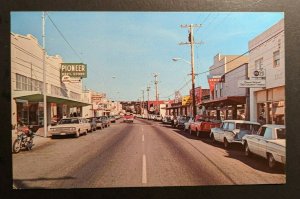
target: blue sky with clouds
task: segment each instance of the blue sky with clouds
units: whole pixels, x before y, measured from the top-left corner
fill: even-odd
[[[106,93],[110,98],[124,100],[137,100],[142,94],[141,90],[146,88],[149,83],[151,87],[150,99],[155,99],[155,94],[153,73],[159,73],[159,92],[161,98],[169,96],[184,85],[189,80],[190,66],[182,61],[173,62],[171,58],[178,57],[190,61],[190,45],[178,45],[178,43],[187,41],[188,30],[179,26],[183,24],[202,24],[201,28],[195,28],[195,41],[202,41],[203,44],[195,46],[195,73],[206,72],[213,62],[213,58],[217,53],[226,54],[242,54],[248,50],[248,41],[252,39],[276,23],[284,17],[284,13],[269,13],[209,12],[48,12],[51,18],[72,46],[82,58],[83,62],[88,65],[88,78],[84,80],[84,85],[93,90]],[[42,24],[41,20],[42,12],[11,12],[11,31],[20,34],[33,34],[41,43]],[[80,62],[80,58],[73,52],[54,27],[48,18],[46,18],[46,51],[51,55],[60,54],[65,62]],[[196,86],[208,87],[206,73],[196,77]],[[191,85],[189,84],[181,90],[181,95],[187,95]]]

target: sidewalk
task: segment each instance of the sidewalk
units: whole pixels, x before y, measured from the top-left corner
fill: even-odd
[[[50,141],[51,141],[51,136],[49,136],[49,132],[47,137],[44,137],[44,130],[45,129],[41,128],[35,133],[33,140],[34,145],[32,149],[34,150],[39,147]],[[13,129],[12,132],[12,146],[14,142],[17,137],[17,135]]]

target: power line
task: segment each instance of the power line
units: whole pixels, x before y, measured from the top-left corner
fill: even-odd
[[[268,39],[258,45],[254,47],[248,51],[247,51],[239,56],[223,64],[213,69],[208,70],[204,72],[199,73],[199,75],[204,74],[211,71],[215,70],[224,66],[227,64],[232,62],[238,59],[254,50],[265,43],[269,41],[281,33],[285,31],[283,30],[281,30],[281,31],[277,33]]]
[[[232,62],[238,59],[254,50],[260,46],[264,44],[269,41],[275,37],[277,37],[280,33],[284,32],[284,29],[280,31],[274,35],[263,42],[261,43],[249,50],[237,57],[217,67],[213,69],[208,70],[204,72],[198,73],[199,75],[208,73],[209,72],[218,69],[216,68],[220,68],[226,65],[227,64]],[[191,80],[187,81],[180,89],[178,89],[179,91],[183,89],[187,85],[188,85],[189,81],[190,82],[192,81]],[[163,98],[168,98],[174,95],[173,92],[172,94],[166,97]]]
[[[66,38],[54,22],[48,13],[46,12],[47,15],[53,25],[58,32],[64,40],[69,46],[72,50],[77,56],[80,60],[82,62],[83,62],[81,57],[77,52],[68,41]]]

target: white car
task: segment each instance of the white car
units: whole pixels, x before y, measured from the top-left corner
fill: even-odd
[[[187,121],[189,122],[185,122],[184,125],[184,131],[188,131],[190,127],[191,122],[193,122],[193,117],[192,117]]]
[[[73,135],[77,138],[78,137],[82,134],[84,134],[86,135],[90,127],[89,123],[86,122],[86,120],[87,119],[74,117],[75,118],[64,118],[59,121],[56,126],[51,126],[50,129],[49,133],[53,136],[62,135]]]
[[[242,139],[245,135],[250,134],[256,134],[260,126],[260,124],[256,122],[247,121],[241,120],[224,120],[221,125],[220,128],[212,128],[211,131],[210,136],[213,141],[216,141],[224,143],[224,148],[228,148],[231,143],[238,143],[242,144]]]
[[[283,125],[279,125],[267,124],[262,126],[259,130],[257,135],[246,135],[243,139],[243,143],[245,150],[245,154],[246,156],[250,156],[251,154],[255,154],[264,158],[268,160],[268,166],[271,168],[275,166],[276,162],[279,162],[285,164],[286,162],[286,135],[285,126]]]

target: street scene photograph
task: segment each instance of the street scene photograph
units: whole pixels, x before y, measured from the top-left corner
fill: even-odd
[[[284,12],[112,12],[18,11],[10,12],[11,87],[12,189],[52,189],[189,186],[286,184],[285,49]]]

